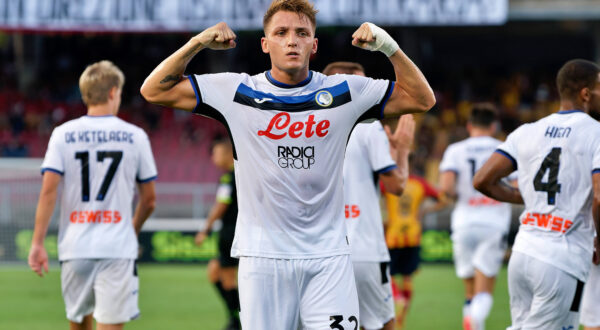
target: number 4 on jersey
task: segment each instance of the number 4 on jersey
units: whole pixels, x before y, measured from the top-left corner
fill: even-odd
[[[544,159],[539,170],[537,172],[533,182],[535,191],[543,191],[547,192],[547,203],[550,205],[555,205],[556,194],[561,192],[561,185],[558,181],[558,177],[560,161],[561,148],[555,147],[550,152]],[[548,182],[542,182],[543,177],[549,169]]]

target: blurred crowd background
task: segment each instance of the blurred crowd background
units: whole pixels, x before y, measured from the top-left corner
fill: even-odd
[[[112,60],[125,72],[126,79],[120,116],[144,128],[150,136],[160,173],[159,180],[165,182],[212,182],[218,175],[210,163],[208,146],[212,137],[226,133],[221,124],[212,120],[178,111],[170,111],[147,103],[140,96],[139,89],[144,79],[157,64],[192,37],[196,32],[170,34],[164,33],[143,34],[111,33],[0,33],[0,157],[43,157],[49,136],[55,126],[86,113],[78,89],[78,77],[87,64],[102,59]],[[573,58],[598,59],[600,26],[598,21],[510,21],[502,26],[470,27],[385,27],[397,39],[404,50],[422,69],[435,91],[438,102],[429,113],[416,117],[419,124],[413,160],[417,170],[433,183],[437,182],[437,166],[446,145],[466,137],[465,121],[474,102],[493,102],[498,108],[501,121],[500,138],[522,123],[532,121],[558,109],[554,79],[557,69],[566,61]],[[311,70],[319,71],[331,61],[355,61],[363,64],[369,77],[393,79],[393,69],[382,55],[361,50],[350,46],[350,37],[355,27],[324,27],[317,30],[319,50],[311,63]],[[258,73],[269,69],[269,58],[260,49],[261,31],[238,31],[238,47],[229,51],[203,51],[189,64],[188,73],[207,73],[224,71]]]

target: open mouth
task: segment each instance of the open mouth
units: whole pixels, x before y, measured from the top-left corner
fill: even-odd
[[[285,54],[287,55],[285,56],[294,57],[299,57],[300,54],[296,52],[290,52]]]

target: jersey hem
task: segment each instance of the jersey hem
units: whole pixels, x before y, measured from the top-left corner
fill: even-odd
[[[354,254],[352,254],[351,259],[352,262],[371,263],[391,262],[391,258],[389,256],[386,258],[377,258],[359,257],[355,257]]]
[[[380,174],[386,173],[391,171],[399,167],[395,164],[392,165],[390,165],[375,171],[375,173]]]
[[[452,172],[456,174],[457,176],[459,173],[459,171],[455,169],[450,168],[448,169],[442,169],[441,168],[440,173],[448,172]]]
[[[518,168],[515,158],[505,151],[501,149],[496,149],[495,152],[509,159],[513,165],[514,170],[517,170]]]
[[[89,260],[98,259],[122,259],[133,260],[137,260],[137,256],[130,257],[124,256],[68,256],[64,257],[59,257],[58,259],[59,261],[63,261],[85,259]]]
[[[587,274],[583,274],[575,271],[567,266],[561,265],[558,263],[553,262],[552,258],[547,259],[534,255],[525,250],[521,250],[518,246],[515,250],[514,248],[513,251],[523,254],[536,259],[540,261],[548,264],[572,276],[581,281],[586,282],[587,280]]]
[[[388,90],[387,88],[385,95],[384,93],[384,98],[381,107],[379,117],[380,119],[384,118],[384,112],[385,106],[387,103],[387,102],[391,96],[395,85],[395,81],[390,81],[388,84]]]
[[[47,167],[41,169],[41,175],[42,175],[47,171],[53,172],[58,174],[62,176],[64,175],[64,172],[61,171],[53,168]]]
[[[308,253],[304,254],[286,254],[271,252],[261,252],[253,251],[233,250],[232,248],[231,257],[235,258],[248,257],[268,258],[273,259],[311,259],[324,258],[341,255],[350,255],[351,253],[350,249],[336,250],[327,252],[311,254]]]
[[[156,175],[145,179],[140,179],[136,178],[136,181],[139,183],[147,183],[151,181],[153,181],[157,179],[157,176]]]

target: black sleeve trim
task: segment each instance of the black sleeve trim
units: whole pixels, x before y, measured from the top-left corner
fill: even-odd
[[[361,122],[367,119],[382,119],[384,114],[384,107],[392,93],[393,89],[395,83],[393,81],[389,81],[385,92],[380,102],[379,102],[374,105],[368,110],[360,116],[357,122]]]
[[[503,150],[499,149],[498,148],[495,152],[504,156],[510,160],[512,162],[514,170],[517,170],[518,168],[516,160],[510,154]]]
[[[237,154],[235,145],[230,128],[225,118],[222,113],[217,110],[209,105],[203,102],[202,99],[198,83],[194,74],[188,76],[194,90],[197,100],[197,104],[192,113],[212,118],[222,123],[226,128],[230,138],[232,146],[233,155],[235,160],[237,160]]]

